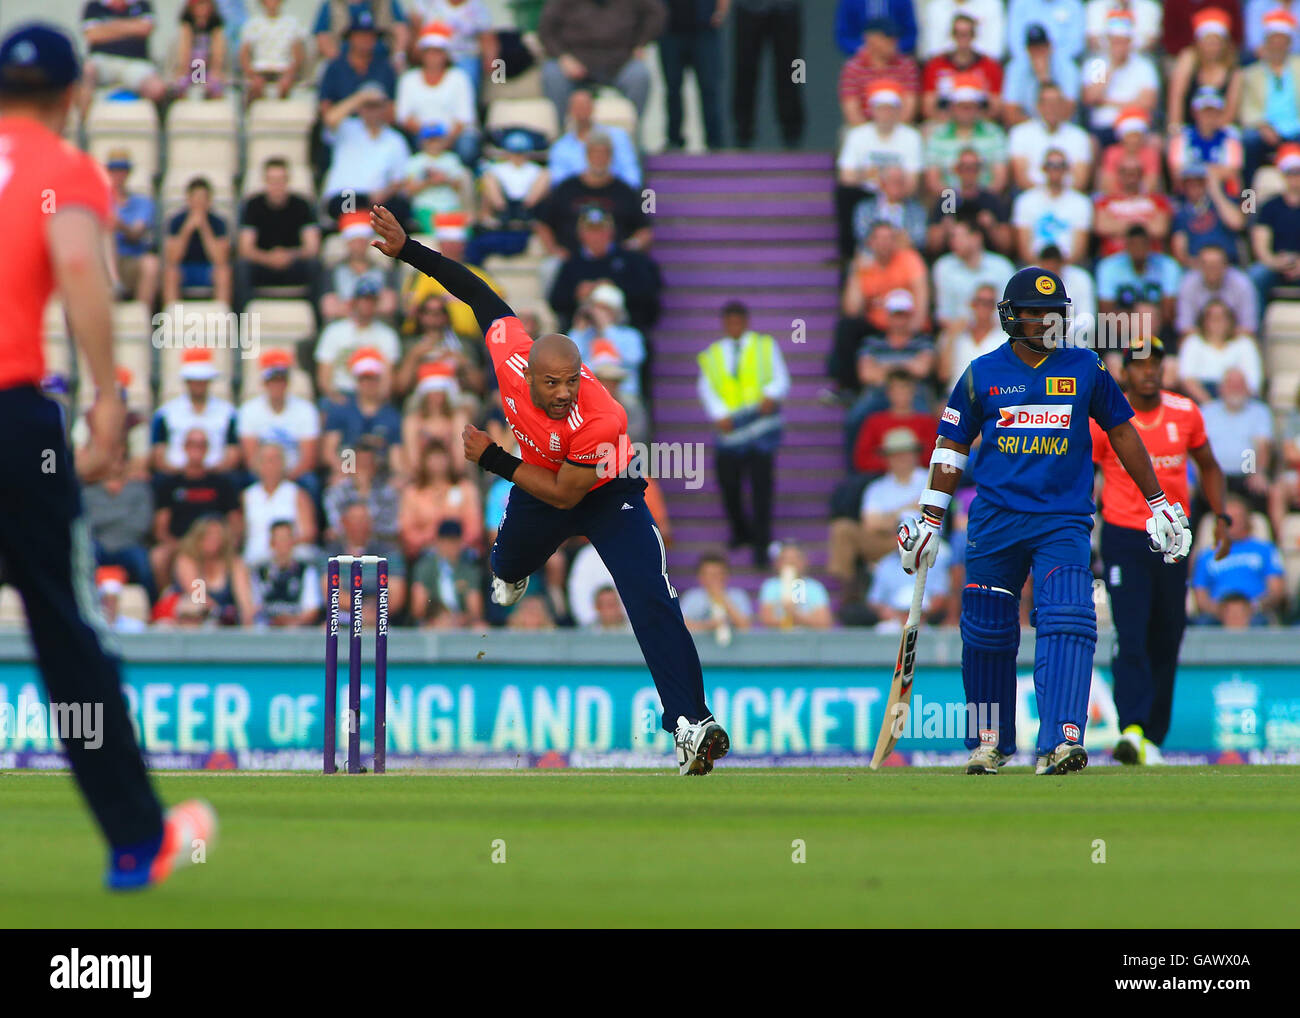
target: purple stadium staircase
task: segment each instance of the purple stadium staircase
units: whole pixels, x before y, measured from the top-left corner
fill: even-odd
[[[798,540],[808,555],[811,572],[824,580],[829,495],[844,472],[841,408],[821,404],[817,396],[828,384],[823,370],[838,307],[832,155],[808,153],[735,153],[698,156],[674,154],[649,158],[647,184],[656,194],[654,253],[664,276],[663,315],[655,330],[654,439],[665,442],[705,442],[709,452],[702,488],[687,491],[683,479],[662,479],[674,536],[668,558],[679,590],[693,586],[695,562],[704,550],[726,548],[727,528],[712,463],[712,431],[696,394],[698,353],[721,335],[719,310],[728,299],[742,299],[751,308],[752,328],[775,336],[792,376],[792,390],[784,406],[785,434],[777,465],[773,531],[776,539]],[[729,554],[737,584],[755,593],[763,576],[751,566],[748,548]],[[792,342],[792,321],[805,322],[804,343]]]

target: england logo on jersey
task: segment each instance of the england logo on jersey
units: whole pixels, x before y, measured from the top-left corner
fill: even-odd
[[[559,452],[561,449],[561,439],[557,432],[551,432],[549,436],[549,447],[551,452]]]

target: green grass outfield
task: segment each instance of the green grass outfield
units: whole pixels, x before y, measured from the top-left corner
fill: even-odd
[[[768,926],[1293,926],[1300,892],[1300,767],[1171,768],[1141,771],[1100,767],[1072,776],[1039,779],[1023,768],[976,780],[949,770],[753,770],[721,766],[709,778],[684,780],[666,771],[555,771],[337,776],[230,773],[157,775],[166,800],[206,796],[220,812],[222,833],[207,862],[142,895],[112,896],[100,889],[103,848],[67,775],[0,772],[0,927],[311,926]],[[506,863],[491,862],[494,839],[505,840]],[[805,845],[806,863],[791,862],[796,838]],[[1096,839],[1105,840],[1106,863],[1093,863]]]

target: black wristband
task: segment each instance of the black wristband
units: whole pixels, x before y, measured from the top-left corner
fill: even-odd
[[[521,464],[523,460],[508,453],[498,443],[490,443],[481,455],[478,462],[481,469],[496,474],[509,481],[513,480],[514,473]]]
[[[1232,517],[1225,512],[1215,513],[1217,519],[1221,521],[1226,525],[1231,526],[1233,522]]]

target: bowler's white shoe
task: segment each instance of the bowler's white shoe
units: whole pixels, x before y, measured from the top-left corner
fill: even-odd
[[[491,593],[492,601],[501,606],[511,606],[521,599],[528,587],[529,581],[528,576],[519,582],[509,583],[493,576],[491,584]]]
[[[709,773],[713,768],[714,762],[727,754],[729,750],[729,738],[725,730],[711,718],[698,722],[690,722],[683,716],[679,716],[674,739],[680,776],[701,776]]]
[[[1114,758],[1123,764],[1160,765],[1164,763],[1160,748],[1146,737],[1141,727],[1137,725],[1130,725],[1123,732],[1113,751]]]

